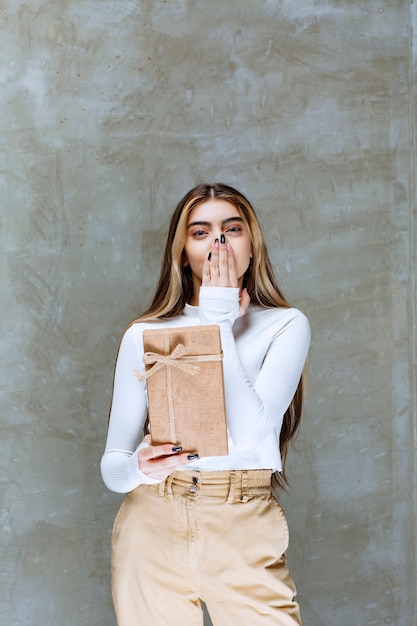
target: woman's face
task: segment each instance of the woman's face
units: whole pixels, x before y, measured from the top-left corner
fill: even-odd
[[[210,199],[191,210],[188,218],[186,239],[184,249],[184,264],[190,266],[194,285],[194,293],[198,294],[202,281],[202,271],[205,260],[212,249],[213,243],[216,238],[220,240],[221,233],[225,235],[226,241],[231,245],[236,266],[236,274],[241,288],[243,277],[249,265],[252,254],[252,247],[249,232],[237,208],[229,202],[219,199]]]

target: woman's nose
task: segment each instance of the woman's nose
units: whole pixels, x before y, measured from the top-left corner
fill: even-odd
[[[214,232],[213,235],[212,242],[214,243],[215,240],[218,239],[220,243],[220,241],[225,242],[225,235],[223,231],[221,230]]]

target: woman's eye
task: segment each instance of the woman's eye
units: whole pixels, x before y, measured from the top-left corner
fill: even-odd
[[[207,233],[203,230],[199,229],[200,230],[197,230],[192,233],[193,235],[193,237],[201,237],[205,235]]]
[[[242,228],[240,225],[235,225],[228,228],[227,231],[228,232],[234,233],[239,232],[243,229]]]

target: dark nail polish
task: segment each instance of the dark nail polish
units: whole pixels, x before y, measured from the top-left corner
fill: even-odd
[[[214,242],[214,244],[218,244],[219,240],[217,237]]]
[[[224,244],[225,242],[225,235],[223,234],[221,234],[220,241],[220,243]]]
[[[174,446],[176,447],[172,447],[172,452],[181,452],[183,448],[181,447],[183,446]]]
[[[208,261],[212,260],[211,259],[211,254],[212,256],[211,252],[209,252],[208,257]]]
[[[194,460],[200,457],[199,456],[196,452],[195,454],[189,454],[187,457],[188,460]]]

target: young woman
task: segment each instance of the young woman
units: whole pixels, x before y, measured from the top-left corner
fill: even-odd
[[[112,591],[118,626],[201,626],[203,622],[201,601],[205,601],[214,626],[267,625],[294,626],[301,623],[294,585],[287,568],[285,554],[288,544],[288,529],[284,513],[271,491],[272,481],[285,485],[284,466],[288,448],[296,433],[302,408],[302,373],[310,341],[310,326],[304,314],[288,305],[277,286],[256,215],[248,200],[238,190],[223,184],[197,185],[180,201],[172,217],[160,277],[152,304],[146,312],[128,328],[122,339],[117,360],[107,442],[101,465],[103,480],[110,490],[127,493],[114,523],[112,542]],[[146,382],[139,382],[134,370],[144,370],[142,332],[148,328],[202,325],[218,324],[221,335],[229,451],[227,456],[199,458],[197,450],[185,450],[171,442],[155,446],[147,432],[147,407]]]

